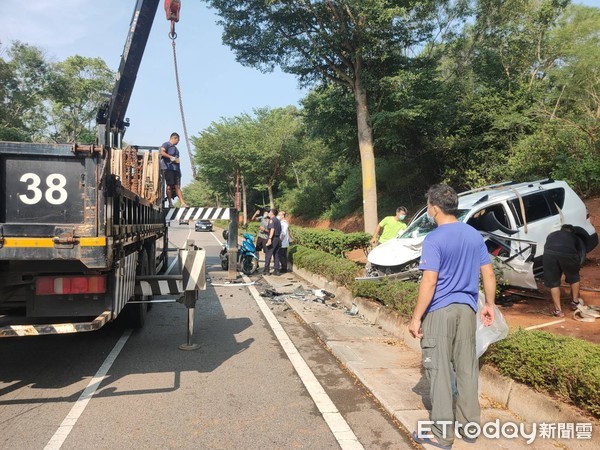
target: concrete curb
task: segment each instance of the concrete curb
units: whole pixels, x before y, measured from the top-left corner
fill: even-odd
[[[583,415],[577,408],[562,402],[558,401],[543,393],[537,392],[531,388],[502,375],[491,366],[482,366],[480,373],[480,393],[505,408],[518,415],[526,421],[534,423],[542,422],[551,423],[593,423],[597,426],[600,422]],[[404,318],[395,312],[376,302],[363,298],[354,298],[348,289],[340,286],[320,275],[312,273],[301,268],[293,267],[293,272],[308,282],[320,288],[331,292],[336,295],[335,299],[348,309],[352,309],[353,303],[357,305],[359,313],[366,320],[403,341],[409,348],[421,352],[419,341],[409,334],[407,324]],[[584,446],[579,448],[585,448],[587,443],[581,442]]]

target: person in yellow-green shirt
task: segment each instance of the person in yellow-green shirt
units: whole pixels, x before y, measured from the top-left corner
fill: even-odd
[[[398,232],[407,228],[407,224],[402,221],[406,218],[407,208],[401,206],[396,209],[396,216],[387,216],[378,224],[371,240],[372,244],[383,243],[397,236]]]

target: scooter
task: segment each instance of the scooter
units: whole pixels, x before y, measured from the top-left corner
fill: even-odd
[[[254,236],[248,232],[243,235],[244,240],[238,248],[238,257],[237,264],[245,275],[250,275],[258,270],[258,257],[256,253],[256,248],[254,244]],[[222,249],[220,253],[221,266],[223,270],[227,270],[229,266],[228,230],[224,230],[222,235],[225,241]]]

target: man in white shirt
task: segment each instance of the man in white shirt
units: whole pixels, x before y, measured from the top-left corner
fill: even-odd
[[[288,248],[290,244],[293,240],[290,234],[289,224],[286,218],[286,212],[281,211],[277,214],[281,224],[281,245],[279,251],[279,258],[281,267],[280,272],[284,273],[288,271],[287,264],[287,254]]]

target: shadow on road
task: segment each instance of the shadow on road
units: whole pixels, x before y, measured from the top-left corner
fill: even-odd
[[[134,331],[97,392],[96,397],[172,392],[180,388],[181,374],[185,372],[210,373],[234,356],[248,349],[254,341],[253,337],[238,341],[237,336],[253,325],[249,317],[227,317],[214,287],[208,282],[206,291],[200,292],[200,299],[196,304],[194,343],[201,344],[197,351],[182,351],[177,347],[187,340],[187,309],[179,303],[156,304],[147,317],[146,325],[142,330]],[[117,321],[96,332],[75,334],[5,339],[0,341],[0,406],[6,405],[76,401],[87,384],[68,395],[52,395],[52,390],[60,391],[72,385],[92,378],[125,330],[124,326]],[[158,386],[152,386],[152,376],[140,386],[132,386],[124,378],[144,374],[163,374]],[[218,257],[206,257],[207,275],[219,277],[225,274],[218,267]],[[240,293],[237,288],[227,288],[226,294],[228,301],[246,302],[249,295],[246,289]],[[172,380],[166,386],[164,374],[173,373]],[[48,390],[42,395],[33,392],[39,390]],[[35,390],[28,394],[26,388]]]

